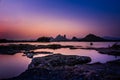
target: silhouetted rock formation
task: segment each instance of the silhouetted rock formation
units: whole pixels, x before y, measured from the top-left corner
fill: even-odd
[[[55,36],[57,37],[51,41],[68,41],[68,38],[67,40],[66,35],[62,36],[63,35],[57,35],[59,36]]]
[[[110,47],[111,49],[120,50],[120,44],[116,43],[114,44]]]
[[[37,39],[37,41],[42,42],[49,42],[52,41],[50,40],[54,38],[51,37],[41,37]]]
[[[94,41],[92,42],[98,41],[102,41],[115,42],[120,42],[120,38],[116,38],[106,37],[103,38],[95,35],[94,34],[90,34],[86,36],[83,38],[78,38],[74,36],[74,37],[71,38],[73,39],[68,39],[67,40],[66,35],[60,35],[60,34],[54,38],[52,37],[40,37],[36,40],[10,40],[4,39],[0,39],[0,43],[9,42],[52,42],[56,41],[54,42],[67,41]]]
[[[106,41],[106,40],[100,37],[93,34],[89,34],[82,39],[80,40],[83,41]]]
[[[0,39],[0,42],[8,42],[8,40],[6,39]]]
[[[72,37],[71,41],[78,41],[81,40],[76,37]]]

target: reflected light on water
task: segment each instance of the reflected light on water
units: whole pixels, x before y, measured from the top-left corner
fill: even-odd
[[[0,79],[4,78],[8,78],[16,76],[20,74],[26,70],[31,61],[31,59],[26,57],[27,56],[23,56],[22,57],[23,53],[18,53],[14,55],[0,55]],[[91,63],[98,62],[104,63],[111,60],[120,59],[120,57],[117,57],[117,58],[114,56],[109,55],[101,54],[94,50],[77,49],[71,49],[73,50],[66,48],[63,48],[59,49],[54,49],[56,50],[50,49],[38,49],[33,51],[42,51],[53,52],[55,54],[60,53],[66,55],[72,55],[87,56],[91,57],[92,60]],[[90,46],[90,42],[57,42],[45,43],[31,42],[33,43],[28,42],[24,43],[20,42],[21,43],[6,43],[0,44],[1,45],[17,44],[25,44],[38,45],[42,45],[55,44],[68,45],[79,46],[86,47]],[[92,47],[108,47],[106,46],[111,45],[115,42],[94,42]],[[40,57],[48,55],[49,54],[40,54],[38,55],[33,56],[35,57]]]

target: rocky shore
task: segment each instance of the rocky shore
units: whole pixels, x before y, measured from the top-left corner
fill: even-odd
[[[96,49],[99,53],[112,55],[119,56],[120,56],[120,44],[114,43],[116,44],[112,44],[114,45],[107,47],[109,48],[99,48],[97,49],[96,47]]]
[[[91,50],[95,50],[102,54],[114,55],[115,56],[120,56],[120,44],[114,43],[116,44],[111,45],[113,46],[99,48],[92,47],[82,48],[84,47],[78,48],[75,49],[82,49]]]
[[[120,60],[117,60],[104,63],[100,63],[86,64],[88,63],[92,60],[91,59],[90,57],[83,56],[69,55],[53,54],[54,55],[49,55],[44,57],[40,57],[34,58],[28,67],[28,69],[20,75],[16,77],[8,79],[5,80],[120,80]]]
[[[29,66],[28,69],[39,68],[44,68],[51,69],[55,67],[64,66],[72,66],[80,64],[84,64],[90,62],[91,62],[91,58],[86,56],[82,56],[70,55],[54,54],[53,55],[49,55],[44,57],[37,57],[33,59],[32,60],[32,61]]]
[[[97,48],[90,46],[92,47],[87,47],[85,48],[81,46],[77,46],[67,45],[54,44],[42,45],[36,45],[22,44],[18,44],[16,45],[17,44],[4,45],[0,45],[0,54],[4,54],[13,55],[19,52],[31,52],[32,50],[41,49],[58,49],[62,48],[77,49],[82,49],[91,50],[95,50],[99,52],[99,53],[111,55],[120,56],[120,44],[114,43],[116,44],[112,44],[114,45],[107,47],[103,47]],[[34,51],[33,53],[35,53]]]
[[[37,45],[23,44],[11,44],[7,45],[0,45],[0,54],[14,55],[15,54],[19,52],[23,52],[27,51],[27,52],[32,50],[41,49],[54,49],[67,48],[72,48],[75,46],[67,45],[54,44],[42,45]]]

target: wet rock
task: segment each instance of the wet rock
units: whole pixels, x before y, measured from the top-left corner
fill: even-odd
[[[35,56],[33,55],[44,54],[53,54],[53,52],[41,51],[37,52],[31,51],[25,51],[23,55],[23,56],[27,56],[29,58],[33,58]]]
[[[67,48],[72,48],[75,46],[69,45],[65,45],[55,44],[41,45],[37,45],[23,44],[10,44],[8,45],[0,45],[0,54],[6,54],[11,55],[21,52],[25,51],[29,51],[39,49],[54,49]]]
[[[33,50],[38,48],[34,45],[24,44],[10,44],[8,45],[0,45],[0,54],[6,54],[11,55],[24,51],[28,51]]]
[[[120,44],[116,43],[114,44],[110,47],[111,49],[120,50]]]
[[[95,51],[96,49],[99,53],[104,54],[112,55],[119,56],[120,56],[120,50],[118,50],[110,48],[96,48]]]
[[[40,68],[44,68],[42,67],[47,68],[51,68],[55,67],[68,65],[69,66],[74,66],[75,65],[87,63],[91,61],[91,58],[89,57],[83,56],[69,55],[55,54],[51,55],[50,55],[43,57],[38,57],[33,59],[29,66],[29,69],[39,67]]]
[[[73,66],[65,65],[61,66],[57,66],[51,69],[44,68],[40,67],[35,67],[27,70],[17,77],[16,77],[9,79],[5,79],[8,80],[120,80],[120,75],[119,77],[120,73],[119,74],[120,70],[120,63],[119,65],[120,61],[120,60],[114,60],[116,61],[112,61],[105,63],[100,63],[86,64],[78,65],[80,64]],[[47,56],[46,59],[46,60],[50,59],[49,58],[47,58],[51,56]],[[60,55],[59,53],[58,55]],[[52,56],[54,55],[50,55]],[[54,56],[56,56],[55,54]]]

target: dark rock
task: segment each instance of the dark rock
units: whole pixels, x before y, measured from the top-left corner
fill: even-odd
[[[29,69],[38,67],[41,68],[39,67],[44,68],[42,67],[47,68],[51,68],[59,66],[66,66],[64,65],[73,66],[75,65],[87,63],[91,61],[91,58],[89,57],[83,56],[69,55],[55,54],[52,55],[49,55],[44,57],[40,57],[34,58],[29,66]]]
[[[0,54],[5,54],[12,55],[19,52],[23,51],[27,51],[36,49],[37,47],[33,45],[25,44],[17,44],[19,45],[14,44],[10,44],[8,45],[0,45]]]
[[[50,42],[51,38],[52,37],[41,37],[37,39],[37,41],[42,42]]]
[[[54,49],[67,48],[73,48],[74,46],[69,45],[63,46],[65,45],[55,44],[41,45],[36,45],[22,44],[11,44],[7,45],[0,45],[0,54],[6,54],[11,55],[21,52],[29,51],[28,52],[32,50],[39,49]]]
[[[81,41],[106,41],[106,40],[100,37],[93,34],[88,34],[88,35],[81,39]]]
[[[120,56],[120,50],[118,50],[110,48],[96,48],[95,51],[96,49],[99,53],[104,54],[112,55],[116,56]]]
[[[9,41],[6,39],[0,39],[0,43],[3,43]]]
[[[72,37],[71,41],[79,41],[79,38],[78,38],[74,36],[75,37]]]
[[[60,35],[56,36],[56,38],[50,41],[68,41],[68,38],[67,40],[66,35],[63,35],[63,36],[59,34]]]
[[[120,80],[120,60],[114,60],[116,61],[112,61],[102,64],[104,63],[99,63],[87,64],[79,65],[71,66],[67,65],[54,67],[55,68],[50,69],[39,67],[35,67],[27,70],[17,77],[16,77],[9,79],[5,79],[8,80]],[[50,56],[48,56],[47,55],[46,60],[48,60]],[[56,56],[55,54],[54,56]]]
[[[53,52],[41,51],[37,52],[31,51],[25,51],[23,55],[23,56],[27,56],[29,58],[33,58],[35,56],[33,55],[44,54],[53,54]]]
[[[116,43],[114,44],[110,47],[111,49],[120,50],[120,44]]]

